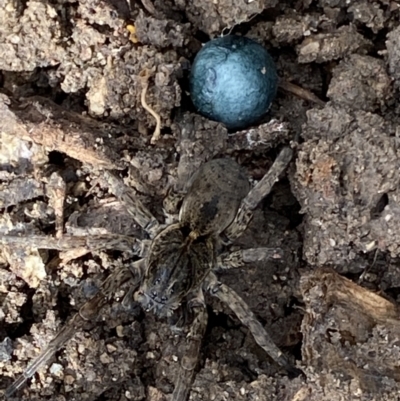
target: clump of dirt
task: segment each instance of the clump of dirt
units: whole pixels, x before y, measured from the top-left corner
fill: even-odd
[[[291,381],[256,344],[251,334],[224,305],[209,298],[209,321],[191,394],[191,400],[393,400],[399,396],[399,309],[400,203],[398,171],[400,167],[399,123],[400,53],[399,4],[390,0],[303,0],[298,2],[218,0],[144,0],[137,2],[121,0],[43,1],[0,0],[0,395],[73,314],[95,293],[105,277],[115,270],[133,264],[136,241],[149,239],[121,202],[111,194],[107,171],[114,170],[163,224],[174,221],[177,203],[169,203],[171,192],[181,193],[192,173],[204,162],[215,157],[234,157],[246,170],[253,184],[270,168],[279,148],[296,138],[295,159],[270,196],[260,205],[246,233],[231,248],[279,247],[284,257],[221,273],[220,280],[238,291],[277,344],[307,375]],[[169,325],[140,310],[136,303],[120,304],[128,287],[121,287],[102,312],[59,351],[46,368],[39,370],[13,400],[159,400],[171,398],[185,344],[184,334],[171,331]],[[274,58],[281,80],[281,88],[268,116],[256,126],[235,133],[197,114],[189,100],[187,79],[193,57],[205,41],[229,32],[250,37],[265,46]],[[113,233],[124,236],[119,243],[97,249],[93,240]],[[82,240],[61,248],[59,239],[78,235]],[[294,84],[304,89],[295,95],[288,91]],[[20,236],[19,243],[6,243],[10,236]],[[310,92],[320,99],[311,101]]]

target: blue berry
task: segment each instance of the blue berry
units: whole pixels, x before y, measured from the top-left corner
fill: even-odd
[[[190,78],[190,90],[193,103],[197,110],[209,119],[221,122],[229,129],[240,129],[245,128],[257,122],[268,110],[276,94],[278,83],[278,77],[275,65],[269,53],[258,43],[248,38],[230,35],[212,40],[205,45],[196,56],[192,68]]]

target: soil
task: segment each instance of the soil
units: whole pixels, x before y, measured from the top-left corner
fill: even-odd
[[[109,272],[135,259],[124,247],[89,252],[83,248],[60,251],[39,249],[28,242],[35,235],[94,235],[112,233],[143,239],[145,234],[109,190],[104,170],[116,170],[161,222],[174,218],[162,203],[172,189],[179,190],[201,163],[215,157],[233,157],[244,166],[253,184],[265,174],[282,146],[292,141],[296,155],[289,169],[257,211],[246,233],[234,244],[234,248],[272,247],[281,248],[284,257],[219,274],[220,280],[235,289],[245,300],[277,344],[305,373],[306,378],[291,379],[267,356],[227,307],[208,297],[209,322],[190,399],[194,401],[251,400],[331,401],[348,400],[397,400],[400,393],[400,259],[400,101],[400,6],[396,1],[342,0],[251,1],[233,0],[143,0],[138,2],[121,0],[46,0],[36,1],[0,0],[0,237],[17,234],[26,240],[17,245],[2,245],[0,253],[0,396],[69,318],[92,296]],[[96,401],[155,400],[171,399],[184,339],[170,330],[168,323],[142,311],[136,303],[127,308],[120,304],[126,288],[122,288],[100,315],[58,352],[46,368],[42,368],[12,400]],[[266,46],[275,60],[282,82],[294,83],[323,100],[317,103],[281,90],[264,122],[241,132],[228,132],[222,125],[197,115],[188,96],[188,73],[195,54],[208,39],[230,32],[247,36]],[[157,121],[143,108],[141,97],[146,88],[145,101],[161,117],[161,137],[153,136]]]

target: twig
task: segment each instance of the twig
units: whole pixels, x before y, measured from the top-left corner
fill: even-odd
[[[290,82],[281,80],[279,84],[279,87],[284,90],[293,94],[296,96],[301,98],[305,100],[313,102],[323,107],[325,106],[325,102],[318,98],[314,93]]]
[[[64,224],[64,204],[66,196],[66,184],[62,177],[61,177],[59,173],[55,172],[48,178],[48,186],[47,186],[50,205],[53,207],[55,216],[56,238],[58,239],[63,236]]]
[[[122,164],[116,147],[117,142],[108,136],[109,132],[113,129],[113,125],[99,122],[72,111],[63,108],[47,99],[36,96],[29,98],[23,98],[17,101],[10,99],[0,99],[0,130],[43,146],[48,151],[56,150],[84,163],[89,164],[96,168],[115,169],[120,168]]]
[[[160,115],[153,110],[146,102],[146,95],[148,87],[148,83],[150,76],[150,70],[144,69],[139,73],[139,77],[142,85],[141,100],[142,107],[147,111],[155,118],[156,122],[156,127],[153,133],[151,140],[151,144],[155,144],[159,140],[161,133],[161,120]]]
[[[143,6],[150,14],[155,15],[157,12],[154,6],[150,0],[142,0],[141,2]]]

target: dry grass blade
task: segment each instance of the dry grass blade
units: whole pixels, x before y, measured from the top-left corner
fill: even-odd
[[[141,101],[142,107],[154,117],[156,121],[156,126],[151,139],[151,144],[155,144],[159,140],[161,133],[161,120],[160,115],[156,112],[147,104],[146,99],[147,90],[148,90],[149,81],[151,74],[151,70],[145,69],[140,72],[139,77],[142,87],[141,97]]]

